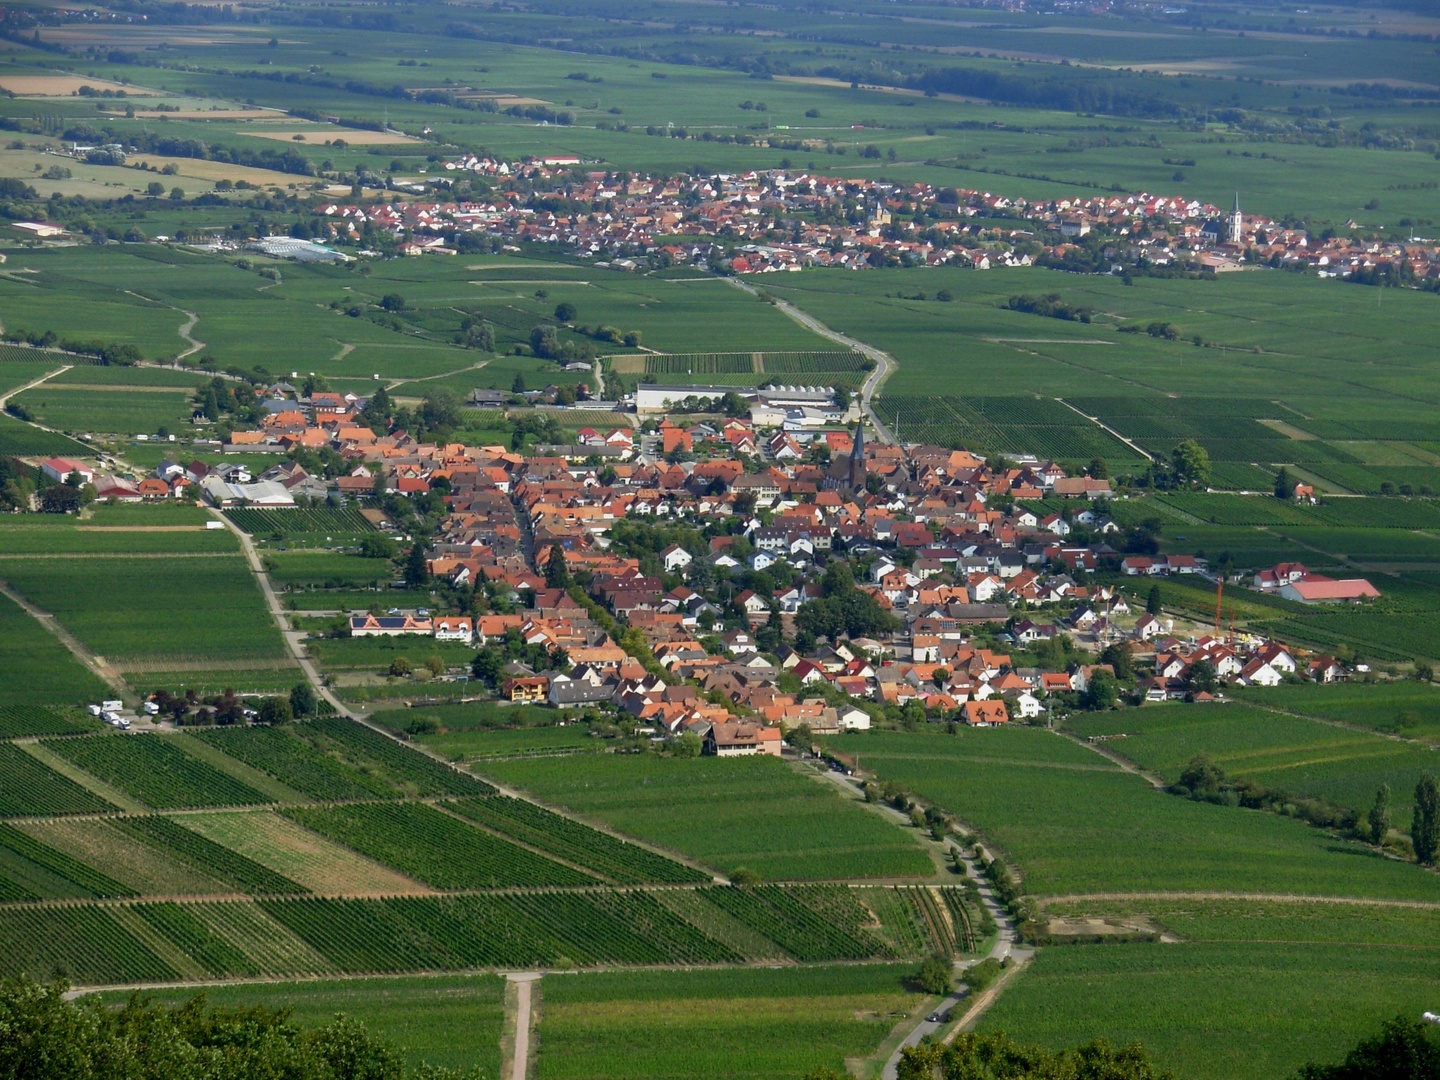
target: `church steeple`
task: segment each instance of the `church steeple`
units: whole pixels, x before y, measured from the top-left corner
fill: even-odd
[[[1232,243],[1242,243],[1243,231],[1243,218],[1239,204],[1238,191],[1235,191],[1233,208],[1227,224],[1227,240]]]
[[[864,443],[864,420],[863,412],[857,424],[850,457],[848,482],[851,490],[860,490],[865,486],[866,473]]]

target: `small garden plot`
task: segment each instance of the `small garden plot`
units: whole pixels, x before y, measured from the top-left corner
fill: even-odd
[[[117,827],[230,886],[235,890],[256,895],[304,893],[308,891],[303,886],[253,859],[209,839],[200,832],[186,828],[175,819],[159,816],[138,816],[116,819]]]
[[[284,812],[301,824],[418,879],[443,889],[493,888],[532,885],[582,885],[595,883],[595,878],[535,854],[426,805],[425,804],[362,804],[335,807],[293,808]]]
[[[11,976],[26,974],[40,981],[52,979],[59,973],[81,985],[168,981],[177,979],[179,974],[132,935],[105,908],[78,906],[6,910],[0,921],[0,975]]]
[[[597,873],[618,884],[707,882],[711,876],[655,853],[523,800],[493,795],[489,798],[465,800],[453,804],[453,809],[492,830]]]
[[[46,747],[110,785],[136,797],[152,807],[164,809],[270,803],[274,801],[240,781],[185,753],[173,736],[141,734],[137,735],[105,735],[46,741]]]
[[[112,820],[62,820],[24,824],[15,826],[48,846],[87,865],[103,866],[107,874],[136,895],[166,896],[222,894],[233,891],[233,886],[197,870],[185,862],[117,827]]]
[[[285,536],[308,534],[327,534],[342,535],[375,531],[375,527],[357,509],[318,507],[275,510],[244,508],[225,511],[226,517],[244,531],[253,535],[266,536],[273,534]]]
[[[91,813],[115,810],[110,803],[44,764],[13,743],[0,743],[0,816]]]
[[[69,855],[40,842],[26,832],[12,826],[0,824],[0,900],[115,897],[135,895],[132,889]]]
[[[274,583],[286,589],[303,588],[327,588],[342,589],[375,588],[395,578],[396,571],[390,560],[327,552],[293,551],[266,553],[265,568]]]
[[[270,869],[310,891],[323,895],[429,892],[428,887],[333,842],[276,813],[243,813],[186,814],[183,825],[204,837]]]

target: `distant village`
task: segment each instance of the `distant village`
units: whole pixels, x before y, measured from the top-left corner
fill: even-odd
[[[620,710],[659,739],[693,732],[710,753],[778,753],[783,731],[835,732],[903,718],[981,725],[1047,721],[1055,710],[1130,701],[1215,700],[1229,685],[1265,687],[1299,679],[1329,682],[1352,675],[1337,659],[1165,612],[1143,579],[1214,580],[1203,557],[1126,554],[1126,531],[1110,517],[1111,482],[1025,456],[993,464],[967,451],[876,442],[860,424],[799,431],[745,417],[652,416],[640,427],[583,428],[574,445],[527,456],[504,446],[437,445],[365,425],[356,395],[316,392],[301,398],[275,386],[263,425],[234,435],[236,449],[326,449],[344,462],[337,476],[310,475],[292,455],[256,476],[235,465],[166,460],[139,483],[108,476],[66,458],[42,463],[46,475],[94,484],[98,498],[129,502],[179,497],[221,508],[357,504],[385,529],[384,499],[440,497],[443,510],[422,550],[425,578],[464,601],[447,610],[384,608],[399,592],[347,617],[350,637],[424,637],[473,645],[482,692],[510,702]],[[1330,581],[1293,563],[1226,581],[1308,603],[1360,602],[1379,594],[1365,581]]]
[[[459,202],[398,201],[380,204],[327,204],[320,207],[332,240],[361,243],[369,226],[394,236],[401,254],[454,254],[463,236],[480,233],[511,243],[545,243],[631,270],[650,257],[744,274],[833,266],[862,269],[891,265],[958,265],[977,269],[1030,265],[1040,259],[1064,261],[1092,231],[1104,227],[1107,243],[1100,253],[1114,262],[1221,272],[1255,264],[1311,268],[1323,276],[1343,276],[1393,267],[1416,280],[1440,279],[1440,246],[1431,240],[1397,244],[1318,236],[1241,211],[1238,194],[1230,211],[1193,199],[1143,193],[1097,195],[1033,201],[985,191],[829,177],[778,170],[708,176],[660,178],[590,171],[571,157],[516,164],[473,156],[443,163],[442,186],[461,176],[478,175],[501,190],[483,199]],[[543,208],[558,195],[576,210],[570,213]]]

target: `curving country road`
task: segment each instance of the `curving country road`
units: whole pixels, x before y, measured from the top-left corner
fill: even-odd
[[[852,348],[874,361],[876,366],[865,381],[861,389],[860,401],[861,409],[882,441],[895,443],[893,435],[874,411],[872,399],[891,370],[898,365],[890,355],[866,343],[830,328],[805,311],[784,300],[771,296],[770,300],[776,308],[799,324],[817,335]],[[732,277],[725,280],[743,291],[758,297],[757,289],[740,279]]]

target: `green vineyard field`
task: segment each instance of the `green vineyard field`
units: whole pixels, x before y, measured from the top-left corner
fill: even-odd
[[[415,803],[292,808],[284,812],[293,819],[311,829],[423,881],[445,890],[521,886],[558,886],[595,884],[597,879],[497,837],[428,805]]]
[[[105,800],[47,766],[14,744],[0,742],[0,816],[46,815],[104,812],[116,809]]]
[[[465,800],[455,803],[453,809],[489,829],[593,871],[618,884],[705,882],[710,876],[663,856],[522,800],[500,796],[486,798]]]
[[[99,735],[80,738],[51,740],[45,744],[48,748],[105,782],[140,799],[148,805],[160,809],[170,809],[267,803],[273,801],[242,782],[186,754],[167,736],[145,734],[141,735]]]

